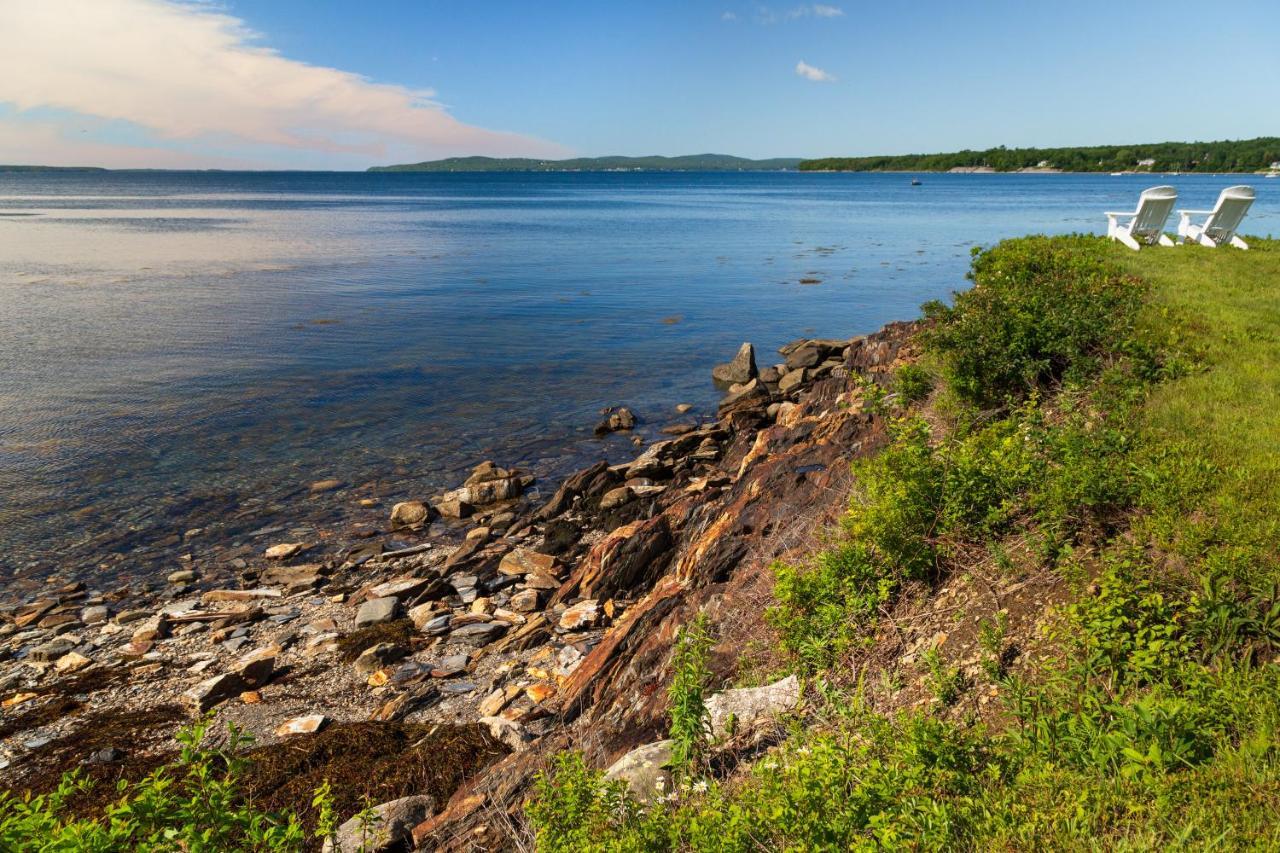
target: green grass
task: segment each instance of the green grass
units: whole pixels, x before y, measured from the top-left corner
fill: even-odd
[[[1280,849],[1280,488],[1280,243],[1254,240],[1250,252],[1183,247],[1131,253],[1093,238],[1028,238],[1004,243],[974,259],[975,287],[949,308],[929,306],[938,326],[924,341],[942,382],[935,411],[951,418],[945,435],[930,435],[907,406],[926,392],[901,395],[894,441],[880,458],[859,465],[848,515],[827,549],[798,565],[780,566],[773,620],[797,668],[817,673],[874,636],[872,629],[905,580],[940,584],[984,548],[994,558],[1011,536],[1034,543],[1043,569],[1059,572],[1078,595],[1059,612],[1043,656],[1013,675],[997,662],[1004,629],[991,626],[983,642],[986,677],[999,683],[1007,704],[1005,724],[989,727],[945,713],[945,705],[966,687],[936,658],[928,662],[937,706],[886,717],[865,709],[858,694],[834,696],[787,740],[741,776],[686,784],[671,801],[642,809],[580,762],[565,761],[543,780],[531,817],[542,849],[1204,849]]]

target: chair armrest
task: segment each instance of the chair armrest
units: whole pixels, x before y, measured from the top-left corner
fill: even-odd
[[[1138,212],[1137,210],[1130,212],[1104,212],[1104,215],[1108,217],[1129,217],[1136,216]]]
[[[1180,209],[1177,211],[1181,216],[1196,215],[1205,215],[1213,213],[1213,210],[1184,210]]]

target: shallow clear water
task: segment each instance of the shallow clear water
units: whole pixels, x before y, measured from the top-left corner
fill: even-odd
[[[589,433],[602,406],[628,403],[655,429],[673,419],[672,404],[687,400],[708,413],[716,400],[708,370],[749,339],[764,353],[800,335],[844,337],[917,315],[918,304],[962,286],[971,246],[1026,232],[1102,231],[1101,210],[1129,207],[1152,178],[1069,175],[926,175],[918,188],[905,175],[580,173],[536,174],[105,173],[0,175],[0,565],[23,568],[44,552],[90,565],[112,550],[154,562],[169,555],[165,538],[221,518],[228,540],[269,522],[306,515],[342,519],[382,516],[355,508],[351,493],[299,499],[310,481],[333,476],[398,500],[453,485],[460,471],[486,456],[552,477],[590,456],[626,453],[622,439],[597,442]],[[1246,232],[1280,233],[1280,181],[1254,180],[1259,193]],[[1233,177],[1173,176],[1182,206],[1207,207]]]

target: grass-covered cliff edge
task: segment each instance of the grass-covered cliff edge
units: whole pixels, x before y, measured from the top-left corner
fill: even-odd
[[[765,750],[725,751],[704,725],[708,650],[716,644],[717,618],[685,636],[669,688],[675,788],[643,804],[568,752],[545,774],[527,808],[541,849],[733,850],[907,847],[915,849],[1276,849],[1280,835],[1280,516],[1280,244],[1262,241],[1249,253],[1181,247],[1129,254],[1094,238],[1030,238],[1006,242],[974,258],[973,286],[950,307],[929,305],[921,363],[898,372],[896,386],[872,401],[893,417],[891,444],[857,466],[847,512],[819,551],[777,565],[769,616],[775,653],[742,650],[738,680],[758,682],[794,671],[806,685],[802,706],[784,717],[781,738]],[[904,631],[919,637],[903,650]]]

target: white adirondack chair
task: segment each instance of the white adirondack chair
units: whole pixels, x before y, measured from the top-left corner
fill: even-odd
[[[1256,197],[1253,187],[1238,185],[1222,190],[1213,210],[1179,210],[1180,218],[1178,234],[1183,241],[1191,240],[1214,249],[1225,242],[1241,250],[1248,250],[1248,245],[1236,235],[1236,231]],[[1191,223],[1191,216],[1208,215],[1201,224]]]
[[[1163,233],[1163,228],[1177,199],[1177,190],[1171,186],[1157,186],[1145,190],[1141,193],[1137,209],[1131,212],[1105,212],[1108,219],[1107,237],[1122,243],[1135,251],[1143,244],[1150,245],[1157,243],[1164,246],[1174,246],[1172,239]],[[1127,222],[1121,223],[1126,218]]]

